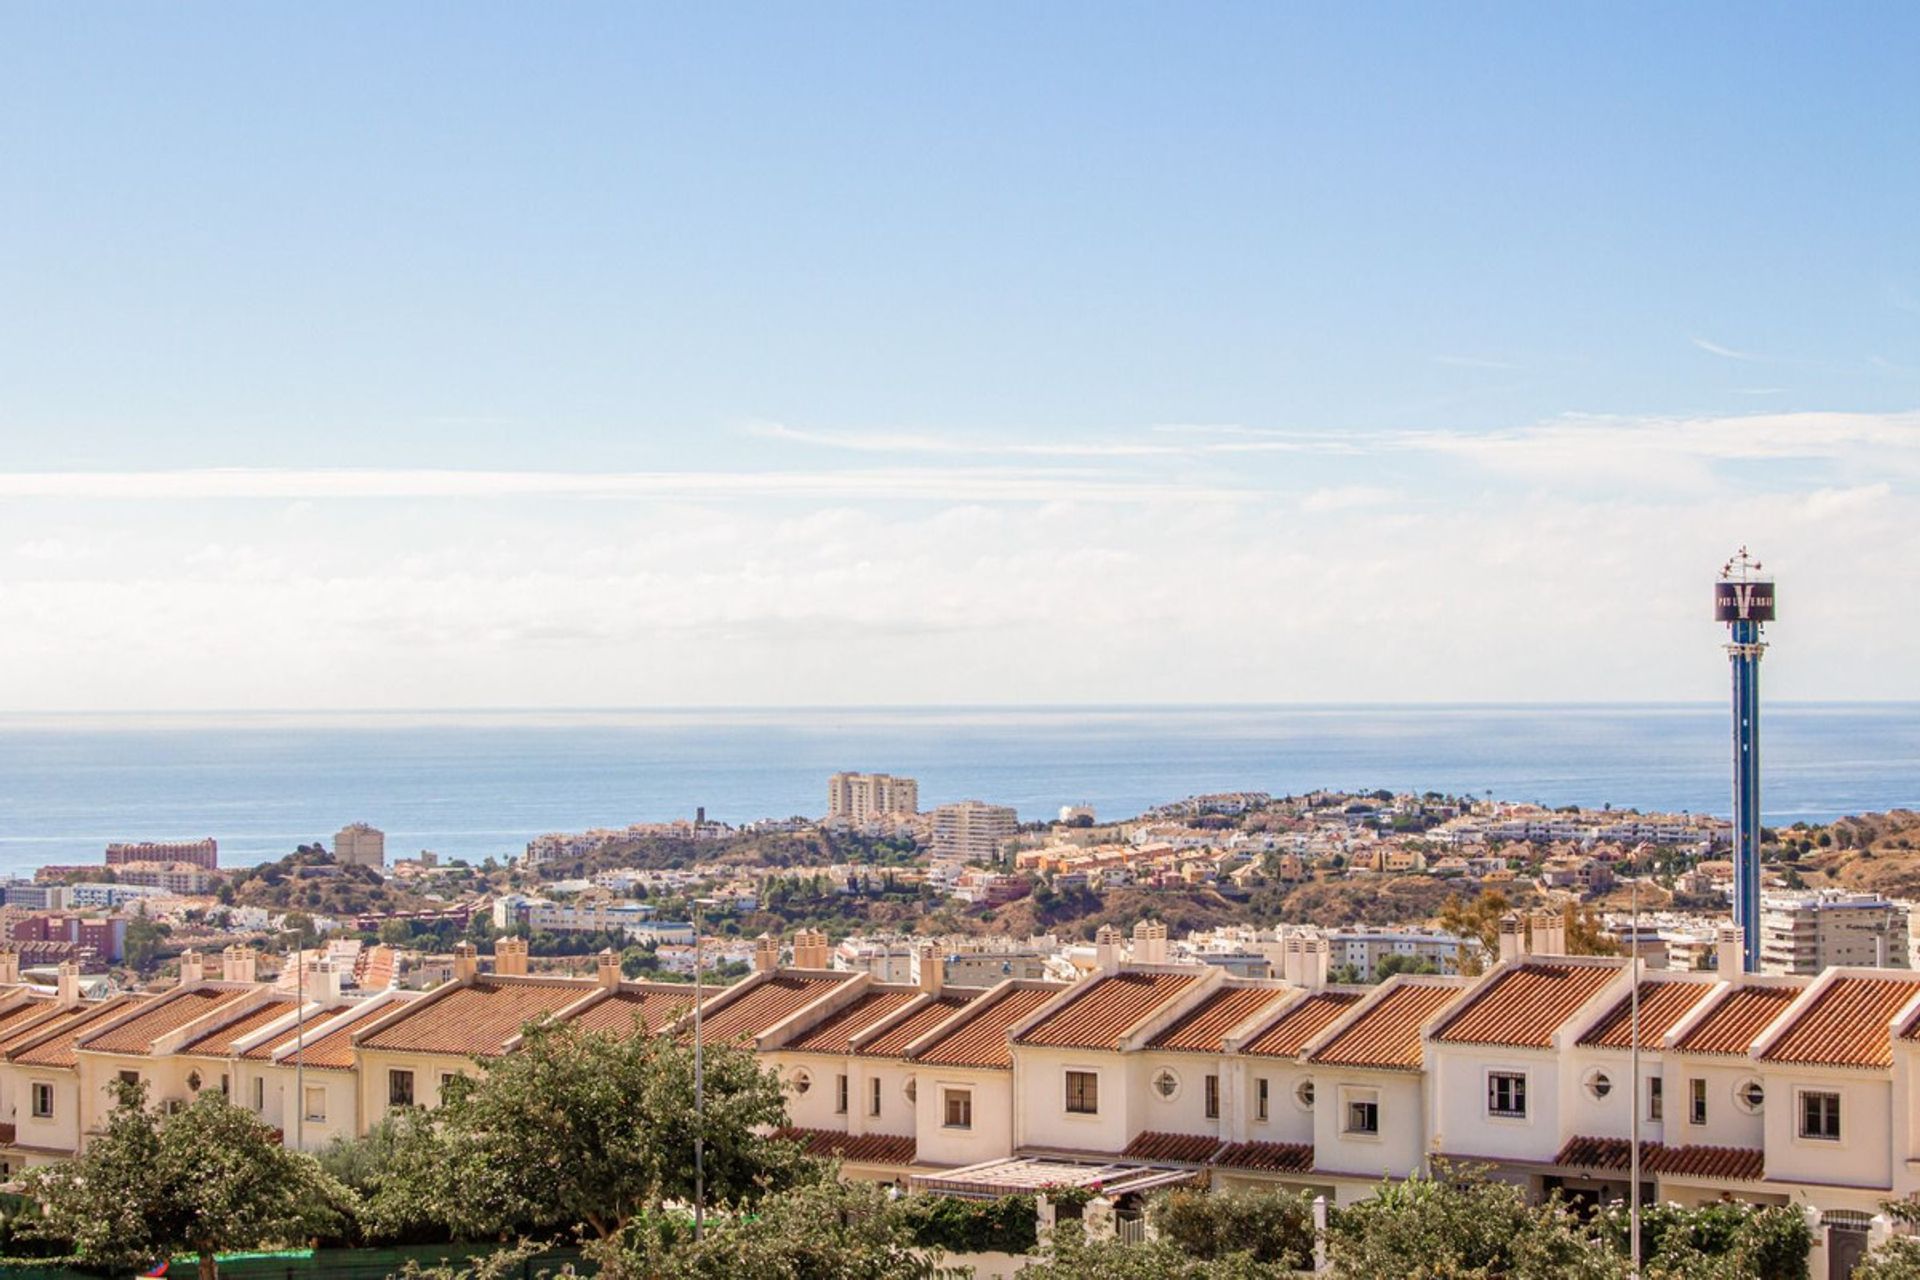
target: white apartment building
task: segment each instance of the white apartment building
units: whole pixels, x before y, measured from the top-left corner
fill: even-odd
[[[1825,890],[1817,893],[1763,898],[1761,916],[1761,963],[1764,972],[1810,975],[1838,966],[1910,967],[1908,910],[1906,904],[1892,902],[1877,895]]]
[[[354,822],[340,829],[335,836],[334,853],[336,861],[342,865],[365,866],[383,870],[385,864],[385,837],[383,832],[363,822]]]
[[[955,859],[967,862],[989,862],[997,860],[1002,843],[1018,833],[1018,814],[1012,807],[992,805],[975,799],[937,807],[932,814],[932,856],[936,859]]]
[[[831,776],[828,783],[828,802],[827,819],[859,823],[883,816],[911,816],[918,812],[917,780],[880,773],[873,774],[842,772]]]

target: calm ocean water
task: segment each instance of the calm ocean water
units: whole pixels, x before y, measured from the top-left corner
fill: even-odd
[[[537,833],[690,816],[697,805],[725,821],[823,812],[825,776],[838,769],[889,771],[919,778],[923,806],[970,797],[1013,804],[1030,820],[1083,800],[1113,818],[1192,793],[1243,788],[1291,794],[1321,786],[1490,792],[1501,798],[1725,813],[1728,808],[1728,712],[1719,704],[1636,706],[1378,706],[410,713],[0,717],[0,873],[24,872],[43,862],[97,861],[108,840],[218,837],[224,864],[260,861],[361,818],[387,830],[390,857],[424,848],[468,858],[514,852]],[[1920,704],[1770,705],[1764,724],[1765,809],[1770,822],[1920,805]]]

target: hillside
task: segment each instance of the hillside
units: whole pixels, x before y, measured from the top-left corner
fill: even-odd
[[[1807,888],[1834,888],[1857,892],[1878,892],[1890,897],[1909,898],[1920,897],[1920,815],[1910,810],[1900,809],[1845,818],[1825,827],[1788,828],[1778,832],[1778,869],[1794,871]]]
[[[432,910],[445,905],[396,887],[372,867],[342,866],[326,850],[305,846],[284,858],[233,873],[229,881],[233,904],[277,911],[297,910],[317,915],[349,916],[370,912]]]

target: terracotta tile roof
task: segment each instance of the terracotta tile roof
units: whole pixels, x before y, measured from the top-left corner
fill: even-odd
[[[177,1052],[205,1056],[228,1057],[233,1055],[235,1041],[295,1011],[295,1002],[290,999],[274,999],[249,1012],[182,1046]]]
[[[717,1008],[702,1008],[702,1037],[717,1043],[755,1038],[842,982],[852,981],[851,976],[817,976],[792,973],[780,973],[741,994],[727,993],[733,997]],[[692,1039],[692,1030],[690,1022],[680,1031],[683,1038]]]
[[[1261,987],[1222,987],[1202,1000],[1200,1004],[1152,1038],[1148,1047],[1167,1050],[1219,1053],[1227,1034],[1277,1002],[1290,996],[1292,992],[1285,988]]]
[[[83,1050],[131,1055],[149,1055],[154,1040],[195,1020],[254,997],[254,988],[204,988],[182,989],[156,997],[144,1011],[122,1024],[84,1037],[78,1047]]]
[[[623,1036],[631,1034],[639,1023],[654,1032],[661,1031],[690,1010],[692,1001],[691,986],[663,990],[652,988],[636,989],[623,987],[608,997],[567,1018],[570,1025],[588,1033],[608,1033]]]
[[[1675,1044],[1676,1050],[1689,1053],[1742,1056],[1748,1053],[1755,1039],[1801,992],[1801,987],[1743,985],[1731,989],[1698,1020]]]
[[[1762,1149],[1707,1146],[1669,1147],[1659,1143],[1643,1142],[1641,1147],[1643,1173],[1682,1177],[1719,1180],[1758,1181],[1764,1176],[1764,1153]],[[1561,1148],[1553,1163],[1562,1167],[1625,1173],[1630,1171],[1630,1141],[1617,1138],[1573,1137]]]
[[[1026,1046],[1115,1049],[1121,1036],[1157,1008],[1199,980],[1196,974],[1124,972],[1095,978],[1066,1005],[1020,1035],[1018,1042]]]
[[[1841,976],[1834,979],[1793,1016],[1783,1032],[1761,1056],[1766,1061],[1794,1064],[1887,1068],[1892,1063],[1888,1021],[1920,992],[1920,979],[1896,979]]]
[[[1530,962],[1505,971],[1468,998],[1435,1033],[1434,1040],[1447,1043],[1485,1044],[1547,1049],[1560,1026],[1620,973],[1619,967]]]
[[[391,1013],[397,1006],[369,1001],[349,1011],[336,1009],[312,1017],[301,1027],[289,1028],[278,1036],[242,1054],[246,1060],[267,1060],[282,1049],[300,1043],[300,1049],[280,1059],[278,1065],[341,1070],[351,1069],[354,1064],[352,1034],[377,1014]]]
[[[55,1007],[52,1001],[41,999],[30,999],[0,1013],[0,1039],[8,1034],[10,1028],[17,1028],[30,1019],[43,1015]]]
[[[979,996],[977,992],[963,995],[945,994],[921,1006],[879,1034],[865,1041],[856,1051],[860,1056],[901,1057],[912,1042],[930,1033],[941,1023],[952,1017]]]
[[[1147,1161],[1152,1163],[1165,1162],[1196,1164],[1205,1164],[1223,1148],[1220,1137],[1208,1135],[1194,1135],[1144,1131],[1129,1142],[1121,1154],[1123,1158]]]
[[[876,990],[864,993],[849,1005],[830,1015],[783,1046],[785,1050],[843,1055],[850,1052],[852,1038],[903,1008],[920,994],[917,990]]]
[[[908,1166],[915,1163],[917,1152],[916,1138],[909,1136],[873,1134],[853,1136],[838,1131],[790,1127],[776,1129],[772,1136],[800,1142],[807,1154],[822,1158],[834,1158],[858,1163]]]
[[[1722,1180],[1758,1181],[1764,1177],[1764,1149],[1705,1146],[1662,1147],[1654,1152],[1649,1166],[1659,1175]]]
[[[358,1045],[363,1049],[473,1056],[498,1056],[528,1022],[538,1021],[585,997],[594,987],[590,982],[486,976],[437,998],[422,1000],[395,1022],[370,1032]]]
[[[1420,1030],[1423,1023],[1462,995],[1462,988],[1449,985],[1408,983],[1386,992],[1355,1013],[1353,1020],[1311,1056],[1311,1061],[1333,1065],[1416,1070],[1423,1064],[1423,1047]]]
[[[1310,1143],[1243,1142],[1227,1146],[1215,1159],[1214,1163],[1219,1166],[1260,1171],[1306,1173],[1314,1166],[1314,1146]]]
[[[1714,991],[1712,983],[1645,980],[1640,985],[1640,1048],[1657,1048],[1676,1024]],[[1578,1041],[1579,1045],[1629,1050],[1632,1046],[1632,1002],[1630,996],[1622,999]]]
[[[915,1060],[932,1065],[990,1068],[1011,1068],[1011,1054],[1007,1033],[1013,1025],[1059,994],[1059,988],[1020,988],[1008,992],[985,1009],[969,1009],[943,1034],[919,1053]]]
[[[1323,991],[1309,995],[1285,1011],[1274,1023],[1244,1046],[1243,1052],[1254,1055],[1296,1058],[1305,1045],[1360,999],[1360,994],[1351,992]]]
[[[56,1067],[73,1067],[77,1065],[75,1043],[79,1035],[109,1018],[128,1012],[133,1006],[149,1002],[153,997],[139,994],[128,994],[97,1003],[79,1005],[58,1018],[35,1027],[25,1028],[16,1036],[0,1044],[0,1049],[10,1060],[28,1065]]]

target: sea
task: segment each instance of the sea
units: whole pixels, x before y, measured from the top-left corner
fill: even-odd
[[[1731,726],[1725,704],[1591,705],[1372,705],[701,709],[330,713],[0,714],[0,875],[27,874],[43,863],[98,863],[108,841],[216,837],[224,866],[269,860],[359,820],[385,830],[389,859],[428,849],[450,859],[513,855],[540,833],[705,815],[728,822],[823,813],[827,775],[839,770],[894,772],[919,779],[922,807],[969,798],[1016,806],[1024,821],[1053,817],[1062,805],[1089,804],[1106,820],[1207,791],[1260,790],[1283,796],[1321,788],[1419,790],[1538,802],[1727,814]],[[1771,824],[1920,805],[1920,704],[1770,703],[1763,719],[1763,811]]]

